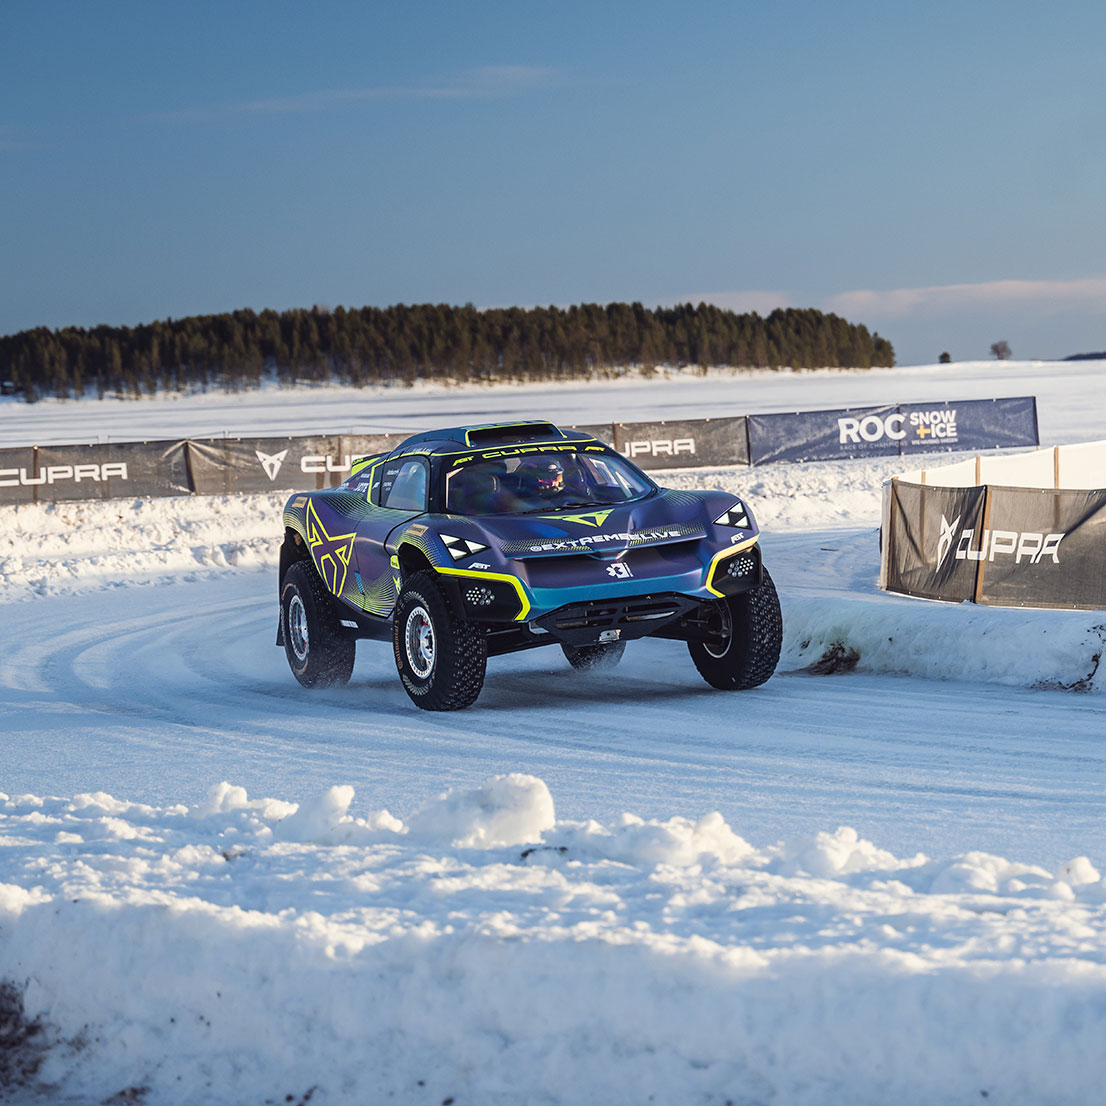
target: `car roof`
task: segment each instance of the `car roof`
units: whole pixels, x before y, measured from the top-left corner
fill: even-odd
[[[576,431],[564,431],[548,421],[528,420],[505,423],[489,423],[433,430],[414,435],[406,439],[392,451],[393,456],[414,452],[426,454],[449,453],[468,448],[490,448],[502,445],[518,445],[538,442],[591,440],[589,435]]]

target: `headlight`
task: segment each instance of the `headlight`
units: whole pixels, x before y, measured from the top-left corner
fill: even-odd
[[[484,551],[488,548],[486,545],[478,543],[470,539],[462,538],[440,532],[439,537],[455,562]]]
[[[751,529],[751,521],[746,506],[739,500],[713,521],[717,525],[740,529]]]
[[[758,547],[754,544],[731,554],[720,556],[715,560],[708,588],[716,594],[722,596],[732,596],[751,589],[760,582],[760,553]]]
[[[458,574],[455,578],[466,613],[471,617],[486,621],[514,621],[522,614],[528,605],[517,586],[504,576],[488,576],[481,574],[466,575]]]

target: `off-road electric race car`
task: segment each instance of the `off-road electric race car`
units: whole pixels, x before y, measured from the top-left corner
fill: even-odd
[[[614,667],[629,640],[650,636],[686,641],[697,671],[716,689],[746,689],[761,685],[772,676],[780,654],[782,623],[775,587],[760,558],[757,526],[746,504],[728,492],[663,490],[623,456],[594,438],[541,421],[444,429],[415,435],[387,454],[357,459],[347,480],[336,488],[294,495],[286,502],[279,572],[280,616],[277,644],[284,646],[293,674],[306,688],[344,684],[351,678],[357,638],[391,640],[402,685],[419,708],[448,711],[472,705],[483,686],[487,657],[556,644],[575,668]]]

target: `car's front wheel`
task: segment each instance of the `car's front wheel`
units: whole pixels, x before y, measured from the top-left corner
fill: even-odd
[[[486,669],[487,641],[482,630],[455,613],[431,570],[414,574],[403,586],[394,611],[393,641],[396,664],[404,689],[415,704],[425,710],[444,711],[461,709],[473,704],[482,689]]]
[[[289,665],[297,680],[307,688],[347,685],[352,675],[356,648],[355,640],[342,632],[333,608],[333,603],[320,578],[309,563],[299,560],[288,569],[281,588],[282,637]]]
[[[708,642],[689,642],[689,652],[700,675],[713,687],[724,690],[741,690],[755,688],[765,683],[773,674],[778,663],[782,644],[782,616],[777,593],[769,573],[765,568],[761,584],[745,593],[716,602],[716,612],[720,621],[718,639]]]

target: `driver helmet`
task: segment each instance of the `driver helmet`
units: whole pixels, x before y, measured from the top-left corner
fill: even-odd
[[[524,461],[519,467],[519,472],[522,477],[524,488],[529,492],[544,497],[552,497],[565,489],[565,473],[563,463],[555,458],[536,458]]]

